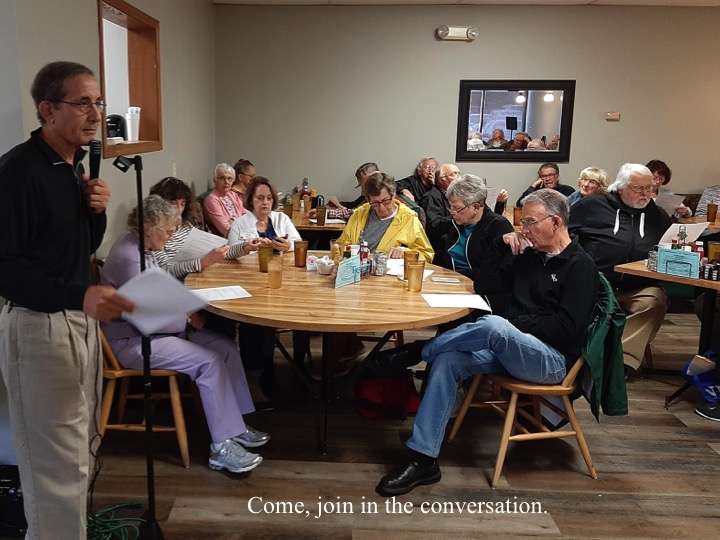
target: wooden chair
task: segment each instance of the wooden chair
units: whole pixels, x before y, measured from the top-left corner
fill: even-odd
[[[510,399],[497,401],[473,401],[483,375],[478,375],[474,377],[466,398],[454,424],[448,440],[453,441],[470,407],[471,408],[490,408],[506,419],[498,452],[494,475],[491,486],[495,488],[499,481],[510,440],[520,442],[533,440],[561,438],[574,436],[577,442],[592,478],[596,479],[597,475],[584,437],[569,397],[575,391],[575,380],[585,363],[584,357],[580,357],[562,382],[556,385],[546,385],[531,383],[499,375],[484,375],[493,385],[497,397],[502,389],[510,393]],[[542,423],[540,404],[544,405],[569,422],[572,429],[552,431]],[[558,396],[562,399],[565,411],[548,401],[544,396]],[[528,396],[528,401],[519,402],[519,395]],[[520,415],[526,421],[524,426],[518,420]],[[525,426],[529,424],[538,431],[531,431]],[[525,409],[532,406],[532,414]]]
[[[143,377],[143,371],[139,369],[126,369],[121,366],[109,345],[102,331],[101,338],[103,357],[103,376],[107,383],[102,400],[99,430],[102,441],[106,430],[135,431],[145,431],[145,421],[135,424],[122,423],[128,399],[144,399],[144,394],[129,394],[129,384],[132,377]],[[169,382],[169,392],[153,392],[152,399],[171,399],[174,422],[174,426],[153,425],[153,432],[162,432],[175,431],[184,467],[189,469],[190,463],[186,426],[181,403],[181,394],[178,383],[178,372],[172,370],[158,369],[151,369],[151,377],[167,377]],[[108,422],[118,380],[120,383],[117,412],[118,418],[118,423],[110,424]]]

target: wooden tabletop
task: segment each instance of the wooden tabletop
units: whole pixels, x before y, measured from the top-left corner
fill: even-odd
[[[664,273],[654,272],[647,269],[645,260],[618,265],[614,267],[614,271],[650,278],[656,280],[662,281],[680,283],[710,289],[720,290],[720,282],[701,279],[682,277]]]
[[[687,224],[703,223],[707,221],[707,216],[702,215],[700,216],[695,216],[688,218],[681,218],[677,221],[680,223]],[[715,221],[710,223],[707,227],[708,230],[720,230],[720,217]]]
[[[201,272],[188,275],[184,284],[190,289],[240,285],[253,295],[247,298],[212,302],[206,309],[219,315],[236,320],[266,326],[299,330],[337,332],[387,331],[427,327],[454,320],[469,314],[472,310],[465,308],[430,308],[419,293],[407,292],[405,283],[392,276],[372,276],[358,283],[335,289],[333,276],[326,276],[294,266],[293,253],[283,255],[283,268],[282,289],[268,289],[268,275],[258,271],[257,255],[253,254],[231,261],[224,261],[213,265]],[[432,282],[429,277],[423,284],[423,292],[459,294],[473,293],[471,280],[452,271],[433,265],[425,266],[435,271],[432,276],[458,277],[461,283],[446,283]]]
[[[337,231],[339,235],[345,227],[345,223],[326,223],[324,226],[320,226],[315,222],[310,221],[306,212],[293,211],[292,221],[298,231]]]

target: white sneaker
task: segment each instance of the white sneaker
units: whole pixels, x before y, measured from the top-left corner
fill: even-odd
[[[246,431],[238,436],[232,438],[233,441],[247,448],[252,448],[261,446],[267,443],[270,439],[270,435],[264,432],[255,429],[248,425],[246,425]]]
[[[213,470],[221,470],[226,469],[231,472],[238,473],[249,471],[260,465],[262,461],[262,457],[256,454],[250,452],[232,440],[231,439],[224,441],[218,450],[214,450],[212,444],[209,461],[209,467]]]

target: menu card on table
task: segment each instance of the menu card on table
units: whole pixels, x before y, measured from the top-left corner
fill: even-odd
[[[341,260],[337,268],[337,272],[335,282],[335,288],[338,288],[352,284],[360,281],[360,259],[358,255],[345,259]]]

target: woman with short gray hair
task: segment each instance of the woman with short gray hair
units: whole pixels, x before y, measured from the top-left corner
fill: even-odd
[[[203,209],[206,223],[210,231],[214,234],[227,238],[233,221],[247,213],[240,195],[231,188],[236,179],[235,169],[227,163],[219,163],[214,170],[214,189],[205,199],[203,203]]]
[[[184,313],[179,313],[151,336],[151,354],[150,361],[152,369],[170,369],[189,375],[198,386],[212,441],[210,450],[209,467],[214,470],[226,469],[236,473],[248,471],[258,466],[263,461],[259,455],[249,452],[244,448],[261,446],[269,440],[269,435],[244,424],[243,415],[255,412],[237,347],[232,339],[204,328],[196,323],[187,324],[188,319]],[[151,195],[143,201],[145,262],[148,268],[158,268],[154,253],[163,249],[181,221],[176,206],[157,195]],[[140,262],[137,211],[133,210],[128,219],[129,232],[112,247],[102,270],[101,283],[118,288],[140,274]],[[143,360],[140,331],[127,321],[117,320],[102,324],[102,329],[119,362],[126,368],[142,369]]]
[[[497,250],[494,245],[495,239],[514,230],[509,221],[499,214],[492,212],[486,204],[487,190],[478,179],[464,177],[455,181],[449,186],[447,195],[453,222],[446,239],[446,252],[436,254],[436,263],[456,271],[475,280],[480,267],[499,265],[504,256],[504,250]],[[495,313],[503,311],[508,305],[509,295],[503,294],[487,298]]]

